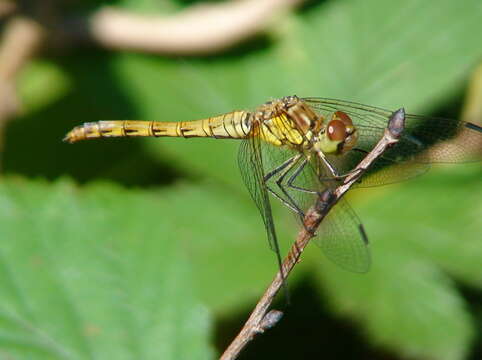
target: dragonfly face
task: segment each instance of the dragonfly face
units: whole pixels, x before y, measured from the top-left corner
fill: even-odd
[[[319,134],[316,138],[316,142],[314,143],[314,147],[320,150],[325,154],[341,155],[351,150],[356,145],[358,137],[357,130],[349,116],[345,113],[341,111],[337,111],[333,113],[331,118],[321,130]]]

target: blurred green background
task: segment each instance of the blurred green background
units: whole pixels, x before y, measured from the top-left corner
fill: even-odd
[[[237,142],[211,139],[112,139],[68,145],[60,141],[68,130],[80,123],[105,119],[133,119],[183,121],[253,107],[273,98],[291,94],[340,98],[387,108],[405,107],[408,112],[460,118],[472,75],[482,58],[482,4],[481,0],[441,1],[326,0],[306,2],[276,18],[264,32],[225,51],[207,56],[178,57],[105,50],[91,46],[72,46],[68,51],[44,50],[21,71],[17,84],[23,112],[7,123],[2,140],[2,179],[0,183],[0,359],[214,359],[229,344],[277,270],[274,254],[268,248],[262,221],[241,182],[236,163]],[[397,185],[354,191],[349,198],[365,225],[372,241],[373,267],[367,275],[350,274],[333,266],[315,246],[308,248],[289,282],[293,304],[286,309],[281,298],[277,305],[286,312],[280,324],[250,344],[241,359],[480,359],[482,355],[482,168],[478,163],[438,167],[419,179]],[[107,3],[139,13],[166,14],[184,10],[198,1],[125,0]],[[298,227],[286,210],[275,208],[283,251],[287,250]],[[89,15],[107,1],[71,2],[61,10],[67,15]]]

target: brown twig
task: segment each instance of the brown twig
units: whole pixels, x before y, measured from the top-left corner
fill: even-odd
[[[342,184],[333,190],[325,190],[319,197],[315,203],[308,211],[304,219],[304,225],[298,234],[296,239],[282,265],[282,273],[279,271],[259,301],[245,324],[239,333],[222,355],[220,360],[234,360],[249,342],[258,334],[264,332],[265,328],[263,325],[266,321],[266,313],[271,304],[283,283],[283,273],[286,278],[300,260],[301,254],[313,236],[321,222],[326,216],[330,210],[351,187],[384,152],[386,149],[397,142],[404,128],[405,114],[403,108],[394,113],[388,122],[388,126],[383,136],[377,144],[372,150],[350,173],[344,180]]]
[[[84,38],[111,49],[128,50],[175,55],[203,55],[218,52],[234,45],[266,29],[280,14],[292,8],[303,0],[239,0],[212,5],[202,5],[194,6],[175,15],[165,16],[146,14],[137,14],[112,7],[106,7],[100,10],[85,21],[77,22],[77,27],[71,26],[64,29],[67,38]]]

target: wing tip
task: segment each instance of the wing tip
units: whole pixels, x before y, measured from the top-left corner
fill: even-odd
[[[473,123],[469,122],[466,122],[465,125],[466,128],[482,133],[482,127]]]
[[[360,223],[358,226],[358,231],[359,229],[360,234],[365,245],[368,246],[370,243],[368,237],[368,236],[363,225],[363,224]]]

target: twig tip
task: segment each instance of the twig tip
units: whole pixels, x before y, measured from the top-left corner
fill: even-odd
[[[388,129],[391,135],[396,138],[399,138],[401,134],[404,129],[405,123],[405,112],[404,108],[400,108],[400,109],[394,112],[391,116],[389,120]]]
[[[272,328],[280,321],[283,316],[283,312],[282,312],[278,310],[271,310],[264,316],[259,326],[260,333],[261,332],[263,332]]]

